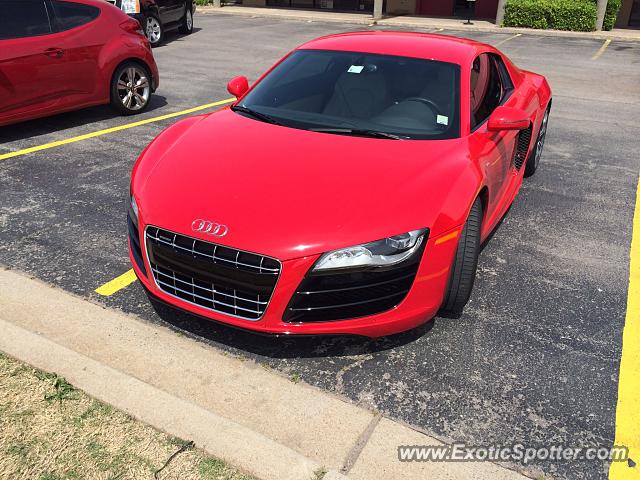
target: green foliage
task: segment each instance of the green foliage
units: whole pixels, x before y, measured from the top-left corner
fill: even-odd
[[[523,27],[541,29],[545,29],[549,28],[548,19],[548,2],[545,0],[508,0],[505,6],[504,22],[504,26],[509,27]]]
[[[559,30],[588,31],[595,30],[597,12],[596,3],[592,0],[508,0],[505,9],[504,26],[511,27],[523,27],[543,29],[548,28]]]
[[[622,4],[622,0],[608,0],[603,26],[603,30],[611,30],[614,26],[617,18],[618,12]]]
[[[198,5],[207,5],[211,3],[211,0],[195,0],[195,4]]]
[[[319,469],[314,470],[312,479],[310,480],[323,480],[327,472],[326,468],[322,467],[317,468]]]
[[[65,400],[74,400],[78,399],[79,395],[75,388],[62,377],[60,377],[54,374],[44,374],[45,379],[52,381],[55,392],[46,394],[44,398],[47,401],[57,401],[61,403]]]
[[[591,31],[595,30],[597,11],[596,5],[593,1],[577,0],[553,0],[551,4],[549,25],[554,29],[559,30],[584,31]]]

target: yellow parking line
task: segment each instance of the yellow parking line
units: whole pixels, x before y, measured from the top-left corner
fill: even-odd
[[[96,293],[103,296],[110,296],[122,289],[128,286],[132,283],[137,279],[133,269],[130,270],[121,275],[114,279],[106,283],[95,290]]]
[[[0,154],[0,160],[4,160],[10,158],[40,151],[72,143],[77,142],[120,131],[152,123],[193,113],[203,110],[229,103],[236,99],[226,99],[215,102],[168,114],[139,121],[102,130],[66,139],[45,144],[17,151],[4,154]]]
[[[640,180],[639,178],[634,216],[630,258],[630,270],[626,316],[623,334],[616,414],[616,431],[614,445],[619,446],[626,446],[629,450],[629,458],[633,459],[636,463],[640,463],[640,327]],[[638,470],[639,466],[632,468],[625,462],[612,462],[609,472],[609,480],[636,479],[640,478]]]
[[[512,36],[502,40],[495,44],[494,47],[500,46],[501,45],[505,43],[522,35],[521,33],[517,33]]]
[[[604,52],[611,42],[611,39],[606,39],[603,44],[600,48],[593,56],[591,59],[591,60],[595,60],[599,58]]]

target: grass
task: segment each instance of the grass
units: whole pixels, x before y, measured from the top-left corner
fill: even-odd
[[[319,468],[313,472],[313,475],[312,480],[323,480],[327,472],[327,470],[323,467],[321,467]]]
[[[156,477],[161,480],[253,480],[220,460],[208,456],[193,447],[191,442],[162,433],[109,406],[90,397],[56,374],[42,372],[0,354],[0,456],[0,478],[16,480],[154,480],[154,473],[162,468]]]

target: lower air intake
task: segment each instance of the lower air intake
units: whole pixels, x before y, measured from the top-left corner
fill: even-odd
[[[513,160],[515,168],[519,171],[524,163],[527,157],[531,140],[532,130],[530,125],[528,128],[519,132],[518,134],[514,156]]]
[[[355,271],[310,272],[301,283],[294,295],[284,315],[283,322],[319,322],[352,319],[381,313],[397,306],[407,295],[413,284],[426,242],[425,240],[420,250],[407,261],[396,266]]]

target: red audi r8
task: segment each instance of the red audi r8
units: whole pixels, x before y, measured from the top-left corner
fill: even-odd
[[[308,42],[289,53],[250,88],[245,77],[233,78],[227,89],[239,99],[228,109],[183,120],[168,128],[144,150],[133,169],[128,224],[130,257],[137,276],[152,297],[206,318],[268,334],[353,334],[378,337],[410,329],[440,315],[459,317],[472,291],[480,247],[510,206],[524,178],[535,173],[542,153],[552,96],[545,77],[516,68],[503,54],[491,46],[464,39],[418,33],[368,32],[333,35]]]

